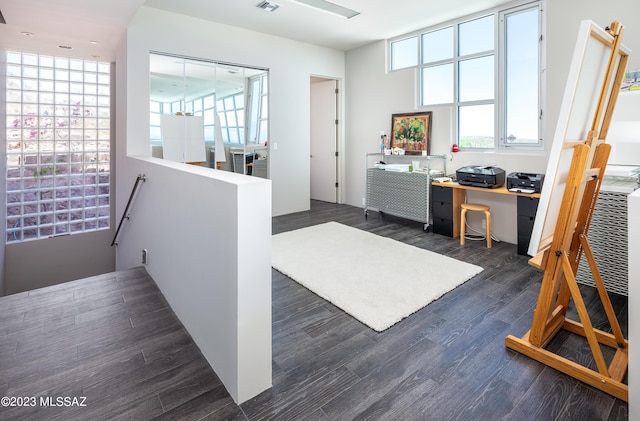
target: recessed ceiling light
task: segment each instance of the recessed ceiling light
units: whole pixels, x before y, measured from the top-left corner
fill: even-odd
[[[263,1],[257,5],[257,7],[267,11],[272,12],[279,8],[280,6],[281,5],[268,1]]]
[[[344,17],[348,19],[360,14],[360,12],[355,11],[339,5],[330,2],[325,0],[292,0],[292,1],[312,7],[334,14]]]
[[[90,41],[90,44],[96,45],[100,42],[97,41]]]
[[[25,36],[30,37],[34,36],[36,34],[29,32],[21,32],[21,34]]]

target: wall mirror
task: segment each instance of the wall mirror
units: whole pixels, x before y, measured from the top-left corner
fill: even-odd
[[[268,170],[268,69],[177,56],[152,52],[150,56],[150,141],[152,156],[180,162],[185,162],[213,168],[267,178]]]

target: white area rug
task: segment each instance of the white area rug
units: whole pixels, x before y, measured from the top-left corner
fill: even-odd
[[[482,271],[481,267],[463,262],[394,240],[334,222],[314,226],[274,235],[272,239],[272,266],[318,295],[332,303],[378,332],[385,330],[463,283]]]

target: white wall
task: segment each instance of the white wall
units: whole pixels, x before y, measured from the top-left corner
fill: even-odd
[[[545,173],[550,145],[553,136],[580,21],[584,19],[593,19],[603,27],[615,19],[626,25],[624,41],[632,50],[640,51],[640,28],[633,21],[625,22],[625,18],[640,14],[640,2],[633,0],[614,0],[607,2],[593,2],[548,0],[546,4],[547,38],[547,82],[546,105],[545,152],[531,155],[521,155],[510,153],[485,153],[463,152],[450,155],[449,150],[452,143],[451,124],[451,109],[447,107],[433,108],[432,154],[447,154],[454,159],[447,162],[447,171],[452,174],[459,167],[472,164],[495,165],[504,169],[506,173],[517,171],[536,173]],[[348,164],[346,170],[345,203],[360,207],[365,196],[364,159],[365,152],[378,152],[380,130],[390,131],[391,114],[416,111],[416,94],[417,72],[411,69],[385,74],[385,57],[386,41],[381,41],[346,53],[347,72],[346,89],[346,119],[347,123],[345,159]],[[517,242],[515,199],[482,193],[469,194],[469,199],[491,205],[494,222],[493,231],[500,239],[512,243]],[[632,69],[640,67],[640,60],[632,52],[630,63]]]
[[[130,106],[136,111],[128,121],[127,153],[131,155],[149,155],[148,133],[149,85],[149,62],[148,55],[150,50],[235,63],[269,68],[270,134],[269,166],[270,177],[273,182],[273,214],[279,215],[308,209],[310,196],[310,75],[319,75],[344,80],[344,52],[312,45],[150,8],[143,7],[132,21],[128,29],[128,55],[127,78],[130,82],[128,93]],[[272,148],[276,142],[279,149]]]
[[[629,370],[628,374],[629,384],[629,420],[640,420],[640,348],[637,344],[640,339],[640,261],[637,256],[640,256],[640,217],[640,190],[637,190],[628,196],[628,211],[629,245],[628,243],[629,295],[628,309],[629,327],[628,338],[630,343],[629,356]]]
[[[0,170],[0,174],[6,174],[6,124],[0,124],[0,151],[1,149]],[[0,296],[5,295],[5,241],[0,241]],[[2,179],[3,181],[0,186],[0,206],[2,210],[0,211],[1,219],[6,226],[6,176],[3,175]],[[6,52],[2,51],[0,54],[0,81],[5,81],[6,73]],[[2,83],[2,87],[0,87],[0,104],[6,104],[6,83]],[[4,112],[0,114],[4,120],[7,117]]]

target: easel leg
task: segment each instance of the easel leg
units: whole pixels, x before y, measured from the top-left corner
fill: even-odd
[[[545,347],[549,342],[562,327],[566,312],[569,294],[563,294],[563,290],[566,289],[563,280],[562,264],[556,256],[549,257],[549,261],[553,259],[553,263],[547,263],[547,267],[544,273],[537,304],[534,314],[531,329],[529,332],[529,339],[533,345],[540,347]]]
[[[625,341],[618,320],[616,316],[598,267],[597,266],[593,253],[587,238],[584,234],[580,235],[580,240],[592,274],[603,306],[613,333],[617,341],[618,347],[624,347]]]
[[[605,361],[597,338],[583,299],[572,271],[571,265],[567,256],[565,255],[562,262],[565,273],[566,284],[567,284],[571,292],[572,297],[581,322],[584,329],[585,336],[590,346],[597,367],[600,374],[604,376],[609,376],[607,365]]]

